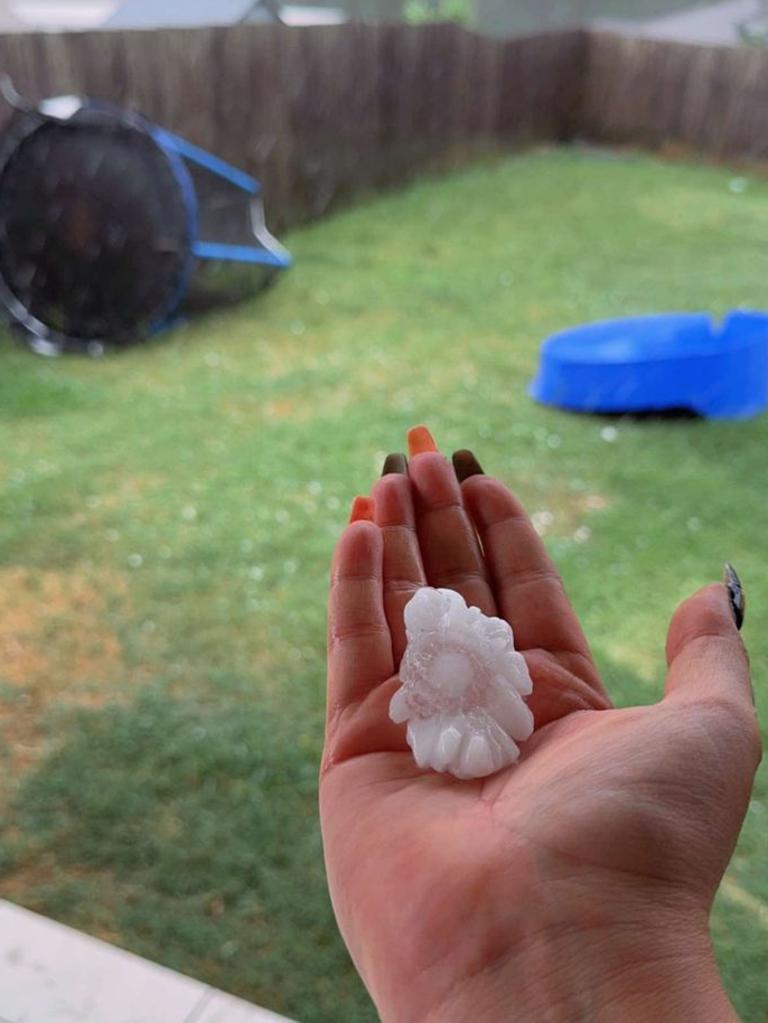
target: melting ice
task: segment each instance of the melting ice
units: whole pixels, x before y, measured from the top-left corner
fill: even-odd
[[[451,590],[425,587],[417,591],[405,608],[407,646],[400,668],[401,687],[392,698],[389,713],[393,721],[407,724],[407,739],[418,765],[466,779],[488,776],[517,761],[521,752],[517,743],[528,738],[534,730],[533,716],[523,698],[532,692],[532,683],[525,659],[514,648],[512,628],[499,618],[485,616],[478,608],[467,606],[461,595]]]

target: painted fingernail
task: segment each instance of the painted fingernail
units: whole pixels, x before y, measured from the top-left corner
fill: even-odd
[[[370,498],[365,496],[356,496],[352,505],[349,521],[350,524],[357,521],[373,519],[373,504]]]
[[[726,562],[724,572],[723,581],[728,593],[730,608],[737,627],[740,631],[742,627],[745,615],[746,604],[746,600],[742,584],[739,577],[734,568],[729,562]]]
[[[407,474],[408,470],[408,463],[405,455],[401,453],[392,453],[386,456],[382,471],[382,476],[395,473],[398,474]]]
[[[438,450],[437,446],[431,433],[426,426],[419,425],[410,429],[407,434],[409,454],[412,457],[425,452],[434,452]]]
[[[460,483],[471,476],[484,474],[484,471],[474,454],[469,449],[463,449],[453,453],[452,459],[456,475]]]

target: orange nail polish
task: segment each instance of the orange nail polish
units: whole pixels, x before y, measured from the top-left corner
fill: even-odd
[[[419,425],[410,429],[407,434],[409,454],[412,457],[425,452],[434,452],[438,450],[437,446],[431,433],[426,426]]]
[[[353,502],[349,520],[349,523],[364,520],[373,520],[373,504],[370,498],[365,496],[356,496]]]

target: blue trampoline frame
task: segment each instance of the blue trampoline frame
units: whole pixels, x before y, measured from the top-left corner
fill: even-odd
[[[61,95],[44,100],[36,106],[29,104],[16,92],[8,76],[0,76],[0,93],[14,109],[32,115],[23,134],[15,133],[15,143],[47,120],[66,122],[83,112],[96,111],[108,114],[148,135],[165,157],[178,185],[187,216],[188,251],[171,296],[150,327],[149,333],[160,331],[172,323],[189,287],[196,261],[229,261],[261,266],[272,271],[289,268],[293,262],[290,253],[266,228],[262,187],[256,179],[218,157],[153,123],[137,113],[106,102],[76,95]],[[248,197],[249,215],[254,244],[234,244],[199,239],[199,200],[188,164],[193,164],[226,181]],[[27,332],[29,346],[41,354],[54,355],[67,346],[91,350],[102,346],[59,336],[25,309],[0,279],[0,298],[13,319]],[[0,148],[0,170],[12,150],[7,144]]]
[[[292,265],[292,259],[287,249],[279,243],[268,230],[265,223],[261,183],[251,176],[205,150],[166,130],[153,125],[147,125],[157,144],[168,154],[175,154],[183,159],[199,166],[224,179],[251,196],[251,224],[258,246],[247,246],[205,241],[195,239],[192,244],[192,254],[199,259],[234,261],[267,266],[278,269],[286,269]]]

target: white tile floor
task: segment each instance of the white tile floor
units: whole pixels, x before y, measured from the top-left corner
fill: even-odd
[[[0,1023],[291,1023],[281,1017],[191,979],[0,899]]]

